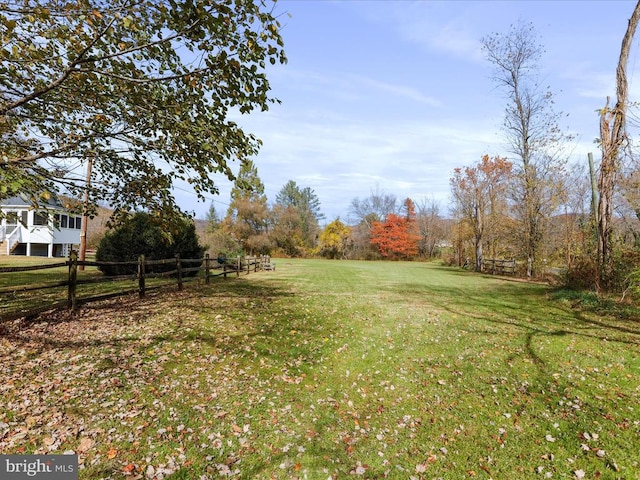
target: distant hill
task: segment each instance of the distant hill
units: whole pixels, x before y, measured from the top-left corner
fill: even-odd
[[[87,230],[87,247],[94,250],[107,229],[106,225],[113,211],[114,210],[104,207],[97,207],[97,213],[94,217],[89,219]]]

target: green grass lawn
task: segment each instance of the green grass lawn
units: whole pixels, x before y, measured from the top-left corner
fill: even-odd
[[[205,479],[226,476],[249,479],[336,478],[460,479],[465,478],[522,479],[534,478],[640,479],[640,322],[634,309],[591,310],[577,297],[540,285],[480,275],[427,263],[296,260],[275,259],[277,270],[190,286],[181,292],[155,292],[140,301],[135,297],[88,305],[72,316],[63,312],[29,325],[9,325],[0,339],[1,364],[0,453],[79,453],[82,479],[168,478],[175,479]]]

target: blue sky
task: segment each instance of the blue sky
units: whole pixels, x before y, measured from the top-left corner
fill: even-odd
[[[480,39],[495,32],[506,33],[517,21],[532,22],[545,49],[540,65],[541,80],[554,92],[556,110],[567,114],[560,127],[577,136],[568,153],[572,162],[586,162],[587,151],[599,160],[600,154],[594,139],[599,136],[597,109],[602,108],[608,95],[615,99],[615,72],[622,38],[636,2],[624,0],[602,1],[537,1],[279,0],[276,9],[283,24],[282,33],[289,62],[268,71],[273,95],[283,102],[267,111],[233,119],[265,143],[254,160],[270,203],[289,180],[294,180],[301,188],[311,187],[319,198],[327,223],[338,217],[348,221],[351,200],[366,198],[377,188],[402,200],[408,196],[416,202],[436,200],[445,216],[449,207],[449,180],[454,168],[476,164],[484,154],[508,156],[501,127],[506,100],[491,78],[492,69],[480,49]],[[204,219],[212,199],[218,213],[225,214],[229,201],[230,181],[220,177],[220,195],[198,204],[194,196],[182,190],[175,192],[182,206]],[[638,98],[636,84],[640,45],[633,44],[629,65],[631,99]]]

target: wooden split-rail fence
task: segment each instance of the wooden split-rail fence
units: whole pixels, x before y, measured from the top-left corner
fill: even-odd
[[[238,257],[233,259],[219,258],[213,259],[208,255],[198,259],[183,259],[177,254],[175,258],[156,260],[148,260],[141,256],[134,262],[108,262],[80,261],[76,252],[72,251],[69,258],[65,261],[49,264],[9,267],[0,267],[0,322],[25,317],[34,316],[44,311],[66,308],[73,311],[79,304],[135,293],[142,297],[150,290],[173,285],[182,291],[185,283],[197,281],[209,284],[213,277],[239,276],[262,270],[275,270],[275,265],[269,256]],[[104,275],[96,270],[102,268],[125,267],[137,273],[127,275]],[[93,272],[84,272],[86,267],[97,267]],[[82,285],[85,296],[79,296],[79,289]],[[69,267],[64,273],[58,273],[62,267]]]
[[[515,259],[483,259],[483,271],[487,273],[502,275],[508,274],[513,276],[516,272],[516,263]]]

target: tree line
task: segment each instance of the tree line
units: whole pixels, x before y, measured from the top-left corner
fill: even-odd
[[[225,256],[270,254],[295,257],[318,256],[334,259],[400,259],[433,258],[439,256],[446,240],[446,233],[451,222],[440,215],[440,206],[435,200],[416,205],[410,197],[401,202],[394,195],[383,192],[377,188],[365,199],[354,198],[350,206],[349,221],[343,221],[339,217],[324,225],[319,198],[310,187],[302,187],[292,180],[288,181],[277,194],[271,206],[268,201],[255,164],[249,160],[241,166],[230,195],[231,201],[227,211],[221,215],[212,204],[207,215],[205,230],[202,234],[203,240],[212,253]]]

